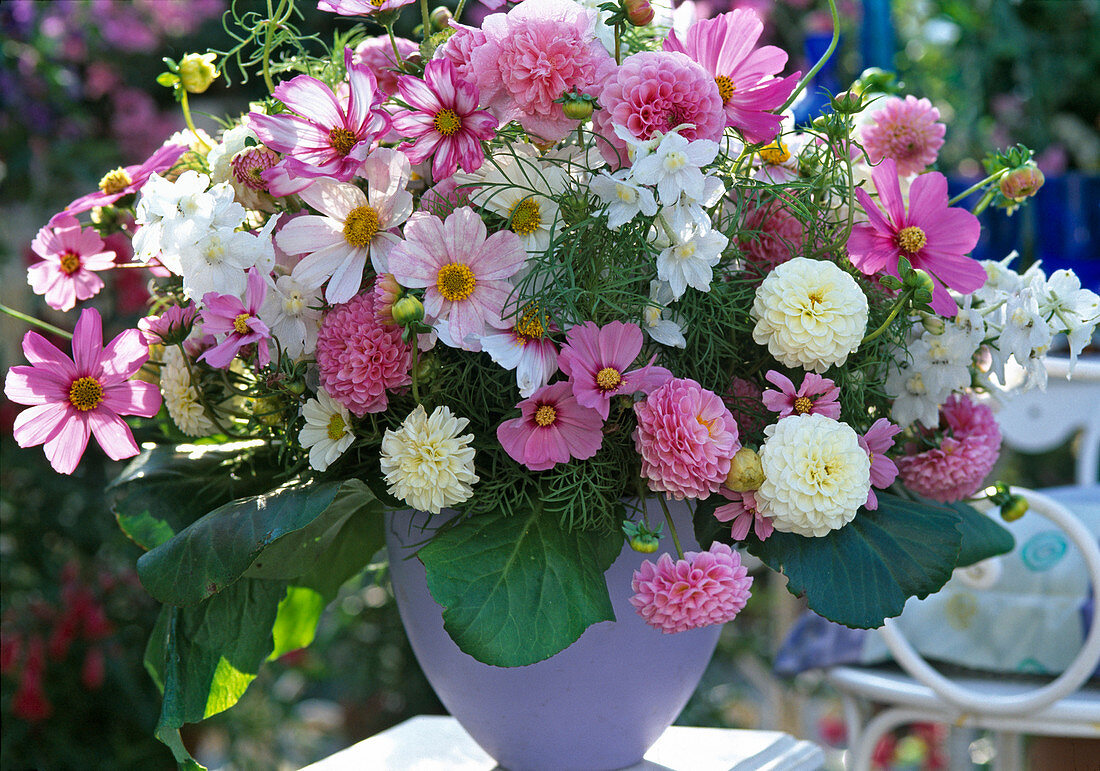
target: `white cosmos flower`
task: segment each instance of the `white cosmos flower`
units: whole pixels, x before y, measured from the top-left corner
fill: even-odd
[[[613,174],[602,172],[592,180],[590,186],[593,192],[603,201],[608,204],[608,229],[617,229],[640,213],[650,217],[657,213],[657,203],[651,190],[632,181],[630,169],[621,169]]]
[[[258,316],[269,328],[273,337],[278,340],[284,351],[293,359],[314,353],[322,314],[320,309],[321,303],[318,289],[304,286],[292,275],[278,277],[271,286]]]
[[[480,480],[474,469],[475,450],[469,446],[474,434],[458,435],[470,424],[468,419],[455,417],[447,406],[438,406],[428,417],[423,406],[419,404],[397,430],[387,429],[382,441],[380,465],[390,493],[417,510],[435,513],[466,500],[473,494],[472,485]]]
[[[707,293],[713,278],[713,268],[720,260],[723,251],[728,244],[728,239],[717,231],[692,222],[677,233],[675,241],[658,255],[656,263],[659,279],[669,284],[675,300],[681,299],[688,286]]]
[[[309,466],[318,471],[324,471],[344,453],[354,440],[354,434],[350,426],[350,414],[347,409],[337,402],[324,390],[320,388],[316,398],[309,399],[302,408],[302,414],[306,422],[299,434],[299,441],[303,448],[309,448]]]
[[[718,152],[719,145],[711,140],[689,140],[676,133],[665,134],[656,149],[650,155],[636,160],[632,167],[634,181],[643,184],[656,186],[662,205],[673,205],[679,201],[683,193],[694,199],[703,199],[705,195],[705,182],[701,168],[713,161]]]

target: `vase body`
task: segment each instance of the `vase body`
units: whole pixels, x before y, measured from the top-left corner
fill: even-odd
[[[444,706],[488,754],[508,771],[606,771],[636,764],[679,714],[698,683],[715,648],[721,627],[715,626],[667,635],[646,625],[630,603],[632,574],[645,558],[659,556],[639,554],[626,546],[605,576],[617,621],[592,624],[575,643],[549,659],[525,667],[505,668],[483,664],[460,650],[443,629],[442,610],[428,592],[424,566],[413,554],[432,534],[422,529],[428,518],[424,513],[387,513],[386,532],[393,586],[401,618],[418,661]],[[697,549],[687,506],[673,502],[671,508],[684,549]],[[664,516],[654,501],[648,516],[651,522],[661,522]],[[436,517],[434,527],[445,519]]]

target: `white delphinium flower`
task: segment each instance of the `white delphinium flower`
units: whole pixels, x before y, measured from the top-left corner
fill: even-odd
[[[314,353],[322,314],[320,308],[322,304],[318,289],[306,287],[295,279],[293,274],[278,277],[271,286],[258,315],[269,328],[273,337],[279,342],[284,352],[293,359]]]
[[[1015,358],[1018,363],[1026,367],[1031,357],[1045,355],[1053,339],[1053,334],[1043,315],[1039,311],[1038,298],[1034,285],[1026,285],[1018,292],[1009,296],[1004,305],[1003,326],[995,346],[991,351],[992,359],[991,370],[1002,384],[1006,383],[1005,366],[1009,358]],[[1032,384],[1029,377],[1025,389]]]
[[[925,385],[929,392],[945,400],[952,391],[964,389],[971,381],[969,366],[977,346],[971,347],[971,338],[963,331],[945,325],[943,331],[938,334],[926,331],[908,348],[915,359],[921,361],[925,367],[920,371]]]
[[[681,325],[675,315],[669,313],[668,305],[675,301],[673,291],[667,282],[652,280],[650,284],[649,302],[643,311],[642,328],[653,340],[663,345],[680,348],[685,348],[686,344]]]
[[[317,393],[317,397],[309,399],[302,407],[302,415],[306,422],[299,434],[299,441],[303,448],[309,449],[309,465],[317,471],[324,471],[344,453],[354,440],[354,434],[350,426],[350,413],[344,406],[337,402],[322,388]]]
[[[1100,321],[1100,296],[1088,289],[1082,288],[1079,279],[1072,271],[1061,269],[1053,272],[1048,279],[1039,303],[1040,314],[1049,320],[1052,333],[1066,333],[1070,351],[1070,374],[1072,372],[1080,352],[1090,341]]]
[[[659,145],[664,135],[658,131],[653,134],[649,139],[642,140],[635,136],[626,128],[613,122],[612,126],[617,137],[626,144],[627,152],[627,160],[632,165],[653,153]]]
[[[191,379],[183,354],[177,346],[164,347],[163,362],[160,372],[160,387],[166,408],[173,422],[185,435],[201,437],[214,433],[215,425],[206,414],[198,392]]]
[[[754,494],[760,511],[770,517],[776,530],[819,538],[850,522],[867,499],[870,483],[870,462],[867,452],[859,445],[859,437],[850,426],[817,413],[788,416],[765,429],[766,439],[759,453],[765,481]]]
[[[419,405],[406,418],[398,430],[386,430],[382,443],[380,464],[389,492],[415,509],[438,514],[442,508],[462,503],[473,494],[472,486],[480,480],[474,470],[475,450],[469,446],[474,434],[458,435],[469,423],[468,419],[455,417],[447,406],[438,406],[428,417],[423,406]]]
[[[683,193],[694,199],[702,199],[705,195],[705,183],[702,168],[713,161],[717,155],[719,147],[713,140],[688,140],[677,133],[671,132],[664,135],[656,149],[646,157],[635,160],[632,167],[634,181],[642,184],[656,186],[661,204],[672,205],[678,202]]]
[[[669,284],[675,300],[681,299],[688,286],[707,293],[713,278],[713,268],[720,261],[722,253],[728,244],[728,238],[716,230],[690,222],[681,230],[673,233],[672,243],[659,254],[656,261],[658,279]]]
[[[621,169],[613,174],[603,171],[591,180],[591,190],[603,201],[608,204],[608,229],[617,229],[640,213],[649,216],[655,215],[658,207],[652,191],[632,181],[630,169]]]
[[[222,294],[243,295],[247,282],[247,271],[255,265],[263,275],[269,274],[275,266],[275,256],[271,233],[277,223],[278,215],[270,219],[258,234],[226,227],[209,230],[194,243],[183,242],[177,250],[185,297],[200,303],[205,294],[211,292]]]
[[[981,311],[973,307],[973,295],[965,295],[961,299],[957,297],[959,307],[955,318],[943,320],[947,328],[951,328],[957,333],[963,335],[970,350],[972,356],[984,342],[987,332],[986,318]]]
[[[932,368],[927,356],[927,347],[916,347],[907,361],[895,361],[888,372],[885,388],[887,394],[892,397],[891,417],[894,422],[904,428],[917,420],[930,428],[939,424],[939,407],[947,397],[947,393],[930,389],[924,378],[924,373]]]
[[[767,345],[769,352],[781,363],[789,367],[798,366],[821,373],[831,366],[843,364],[851,353],[858,349],[866,330],[868,307],[867,298],[852,277],[831,262],[800,257],[796,257],[776,267],[764,280],[756,293],[750,317],[756,322],[752,337],[758,344]]]
[[[703,196],[698,199],[690,195],[686,191],[682,193],[679,200],[673,204],[663,208],[662,215],[674,231],[679,231],[689,223],[695,223],[701,226],[710,228],[711,219],[705,210],[716,204],[726,194],[726,188],[723,182],[716,176],[708,174],[704,176]]]

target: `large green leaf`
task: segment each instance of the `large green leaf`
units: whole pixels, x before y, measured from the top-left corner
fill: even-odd
[[[943,506],[911,501],[880,491],[876,511],[862,509],[849,524],[822,537],[807,538],[796,534],[775,532],[766,541],[750,544],[750,550],[772,568],[788,576],[788,590],[797,595],[804,594],[810,608],[826,618],[853,628],[871,628],[880,626],[884,618],[899,615],[910,596],[924,597],[940,589],[950,576],[958,557],[961,540],[956,511]]]
[[[1015,547],[1015,540],[1011,532],[1001,525],[991,517],[981,513],[968,504],[960,501],[946,505],[955,512],[958,518],[957,526],[962,536],[961,546],[957,562],[957,567],[965,567],[985,559],[1010,552]]]
[[[573,643],[591,623],[615,619],[604,576],[622,547],[621,535],[586,531],[563,531],[557,517],[540,517],[536,510],[524,515],[489,514],[472,517],[438,534],[417,553],[425,566],[430,593],[443,607],[444,628],[461,649],[483,663],[499,666],[522,666],[546,659]]]

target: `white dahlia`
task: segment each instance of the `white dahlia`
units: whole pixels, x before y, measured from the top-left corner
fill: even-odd
[[[759,453],[765,478],[755,497],[761,512],[772,518],[775,529],[807,536],[821,536],[850,522],[867,499],[870,483],[870,463],[867,452],[860,446],[858,434],[849,426],[818,413],[788,416],[765,430],[767,438]]]
[[[163,364],[160,373],[160,386],[166,408],[172,420],[183,433],[189,436],[204,436],[214,433],[215,426],[206,414],[198,392],[193,384],[182,353],[177,346],[164,347]]]
[[[390,493],[418,510],[437,513],[442,509],[466,501],[472,494],[472,485],[480,479],[474,471],[474,449],[469,446],[474,434],[458,435],[469,423],[468,419],[455,417],[447,406],[437,407],[429,417],[421,405],[406,417],[398,431],[386,430],[382,443],[380,464]]]
[[[866,330],[868,305],[866,297],[853,278],[832,262],[797,257],[777,266],[764,280],[757,290],[752,310],[752,318],[757,321],[752,335],[756,342],[767,346],[770,353],[780,362],[789,367],[799,366],[820,373],[835,365],[844,363],[849,355],[858,348]]]
[[[315,399],[311,398],[302,406],[302,414],[306,422],[299,434],[299,441],[303,448],[309,448],[309,465],[317,471],[324,471],[344,453],[354,440],[354,434],[350,425],[351,419],[349,411],[342,405],[334,400],[324,389],[319,389]]]

